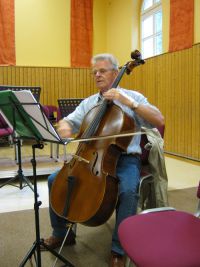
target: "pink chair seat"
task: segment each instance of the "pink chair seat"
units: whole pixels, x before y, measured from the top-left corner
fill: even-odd
[[[0,127],[0,137],[2,137],[7,136],[12,134],[13,132],[11,128],[5,128],[1,129]]]
[[[154,212],[132,216],[125,219],[119,226],[119,236],[122,246],[129,257],[136,265],[138,267],[200,267],[200,219],[191,214],[180,211],[162,211],[160,212]]]
[[[12,134],[13,132],[13,131],[8,125],[1,114],[0,115],[0,137],[8,136]]]

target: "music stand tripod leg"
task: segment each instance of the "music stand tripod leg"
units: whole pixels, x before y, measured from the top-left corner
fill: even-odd
[[[20,140],[18,137],[15,141],[16,145],[17,145],[18,161],[18,168],[17,175],[14,177],[10,179],[1,185],[0,188],[1,188],[6,185],[9,185],[7,184],[17,187],[19,187],[21,191],[25,186],[29,186],[32,191],[34,192],[34,189],[31,182],[28,178],[24,176],[22,168],[21,151],[21,145]],[[19,186],[11,183],[15,181],[15,180],[19,180]],[[25,185],[22,183],[25,182]]]
[[[39,149],[43,149],[44,145],[40,143],[39,143],[32,145],[32,149],[33,157],[31,161],[32,163],[33,168],[34,186],[34,201],[35,221],[36,240],[33,244],[33,245],[19,266],[20,267],[24,267],[27,261],[31,259],[33,255],[35,256],[36,264],[37,267],[41,267],[41,246],[45,247],[50,252],[57,257],[63,262],[64,262],[66,267],[74,267],[74,265],[73,265],[62,256],[55,251],[44,244],[44,240],[40,238],[40,234],[39,215],[39,206],[43,203],[40,201],[38,201],[37,184],[36,165],[35,149],[37,148]]]

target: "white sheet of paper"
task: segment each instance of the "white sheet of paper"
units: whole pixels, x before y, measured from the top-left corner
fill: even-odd
[[[57,133],[53,126],[51,124],[46,116],[42,111],[39,104],[34,104],[37,103],[32,93],[28,90],[23,90],[21,91],[13,91],[16,97],[22,105],[24,109],[30,117],[30,118],[35,126],[42,136],[44,140],[63,143],[62,139],[60,137]],[[27,105],[27,103],[33,103],[33,105]]]

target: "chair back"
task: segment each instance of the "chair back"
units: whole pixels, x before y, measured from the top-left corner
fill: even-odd
[[[8,127],[8,125],[1,114],[0,115],[0,129]]]
[[[80,104],[83,99],[84,98],[64,98],[62,99],[58,99],[58,104],[60,115],[61,118],[65,117],[74,111],[79,104]]]
[[[118,231],[120,242],[127,255],[136,266],[145,267],[179,267],[200,266],[199,240],[200,232],[200,220],[193,215],[182,211],[165,210],[163,211],[153,212],[131,216],[123,220],[119,226]]]
[[[0,91],[7,90],[17,91],[26,90],[30,90],[33,95],[38,103],[40,99],[41,87],[37,86],[21,86],[5,85],[0,85]]]
[[[12,134],[13,132],[13,131],[8,125],[1,114],[0,115],[0,137],[4,137]]]

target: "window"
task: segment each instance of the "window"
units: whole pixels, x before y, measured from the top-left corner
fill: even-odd
[[[141,40],[142,54],[143,58],[147,58],[152,56],[157,55],[162,53],[162,9],[161,0],[144,0],[142,5],[141,14]]]

